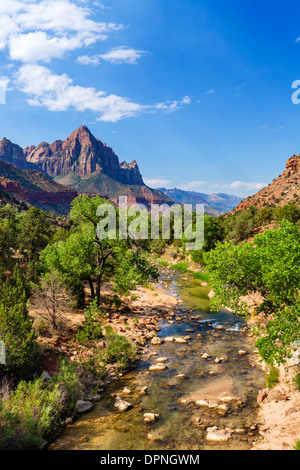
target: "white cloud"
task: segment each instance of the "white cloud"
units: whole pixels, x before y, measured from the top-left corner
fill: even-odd
[[[121,118],[137,116],[141,113],[161,112],[171,112],[191,103],[191,98],[187,95],[180,100],[168,101],[152,105],[145,105],[134,102],[128,98],[97,90],[96,88],[76,85],[68,74],[57,75],[40,63],[48,63],[54,59],[62,59],[69,53],[88,47],[98,41],[107,39],[109,33],[122,29],[123,25],[110,22],[100,22],[92,19],[92,11],[87,6],[94,3],[87,0],[0,0],[0,51],[6,52],[9,60],[18,65],[19,69],[15,76],[17,87],[28,96],[27,102],[31,106],[43,107],[51,111],[65,111],[72,109],[79,111],[91,111],[95,113],[98,120],[116,122]],[[97,65],[99,60],[103,60],[113,63],[123,63],[134,64],[144,55],[149,52],[123,46],[95,56],[82,55],[77,59],[79,63]]]
[[[198,181],[191,181],[193,182],[185,183],[177,188],[186,191],[199,191],[202,187],[209,188],[214,191],[219,190],[237,190],[254,191],[258,191],[265,187],[267,183],[251,182],[236,181],[226,184],[219,184],[210,182]]]
[[[159,178],[153,179],[144,178],[144,181],[146,185],[152,188],[157,189],[155,188],[160,188],[168,186],[171,184],[171,180]]]
[[[156,106],[157,109],[165,110],[169,112],[171,112],[181,107],[185,104],[189,104],[191,103],[191,99],[189,96],[185,96],[180,100],[172,100],[174,101],[169,100],[165,102],[159,103]]]
[[[38,1],[28,0],[12,0],[0,3],[0,49],[7,49],[12,60],[19,60],[23,62],[29,62],[48,61],[55,57],[62,58],[66,52],[90,45],[99,40],[106,40],[109,32],[123,28],[123,26],[112,23],[98,22],[90,19],[91,12],[88,8],[79,6],[70,0],[42,0]]]
[[[212,89],[208,91],[207,90],[206,95],[215,94],[215,92],[216,94],[215,89]]]
[[[182,185],[178,186],[178,190],[179,189],[186,191],[192,191],[200,188],[201,186],[211,184],[206,182],[200,181],[191,181],[193,182],[186,183]]]
[[[138,50],[124,46],[121,47],[115,48],[110,51],[100,55],[99,57],[108,62],[116,64],[121,63],[136,64],[138,59],[142,57],[144,55],[149,53],[146,51]]]
[[[91,56],[84,55],[78,57],[77,62],[86,65],[98,65],[101,61],[101,59],[108,62],[115,64],[127,63],[132,65],[137,63],[138,59],[145,55],[149,53],[145,51],[138,50],[124,46],[121,47],[115,48],[110,51],[103,54],[99,54]]]
[[[235,181],[227,185],[223,185],[222,187],[232,189],[240,189],[251,190],[255,190],[259,191],[260,190],[266,186],[266,183],[246,182],[239,181]]]
[[[112,94],[108,94],[102,91],[98,91],[94,88],[78,86],[73,84],[73,80],[66,74],[61,75],[53,74],[47,67],[34,64],[27,64],[22,66],[16,75],[16,81],[19,89],[30,97],[27,101],[32,106],[42,106],[51,111],[65,111],[72,109],[79,111],[91,111],[97,114],[97,119],[103,121],[116,122],[123,118],[138,116],[142,112],[154,112],[161,109],[169,111],[171,105],[172,111],[183,105],[185,100],[170,103],[151,105],[144,105],[133,102],[129,99]],[[176,107],[173,103],[177,103]]]

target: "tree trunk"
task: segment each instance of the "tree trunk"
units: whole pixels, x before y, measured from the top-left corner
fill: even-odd
[[[93,282],[91,279],[88,280],[91,293],[91,295],[92,301],[95,297],[95,294]]]

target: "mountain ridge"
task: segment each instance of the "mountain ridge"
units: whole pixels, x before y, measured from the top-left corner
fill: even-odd
[[[286,163],[286,168],[281,175],[280,175],[268,185],[255,194],[244,199],[232,212],[237,212],[247,209],[251,206],[255,206],[261,209],[268,206],[282,206],[291,203],[300,203],[300,155],[293,155]]]

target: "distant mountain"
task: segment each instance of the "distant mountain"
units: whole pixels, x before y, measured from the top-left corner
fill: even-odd
[[[261,209],[262,208],[268,206],[282,206],[291,203],[300,203],[300,155],[295,155],[286,162],[286,170],[277,178],[267,186],[254,195],[249,197],[244,200],[235,208],[234,212],[235,212],[247,209],[251,206],[255,206]]]
[[[59,214],[67,214],[70,209],[70,204],[75,197],[77,197],[77,192],[61,185],[56,182],[51,178],[44,174],[36,170],[21,170],[1,160],[0,161],[0,187],[1,199],[4,203],[9,202],[8,196],[15,199],[20,203],[24,202],[42,209],[48,211],[52,210]]]
[[[150,188],[145,185],[137,164],[134,159],[131,163],[121,162],[113,150],[94,136],[86,126],[82,126],[75,130],[65,141],[57,140],[51,144],[43,142],[37,146],[31,145],[24,149],[4,138],[0,143],[0,159],[22,170],[35,169],[53,178],[60,183],[82,194],[106,196],[116,202],[120,196],[128,196],[128,204],[140,203],[149,207],[150,204],[174,204],[174,200],[159,191]]]
[[[239,197],[222,193],[209,195],[202,193],[188,191],[184,191],[176,188],[173,189],[159,188],[159,190],[176,201],[180,203],[191,204],[204,204],[206,212],[213,215],[218,215],[223,214],[230,211],[236,207],[243,199]]]

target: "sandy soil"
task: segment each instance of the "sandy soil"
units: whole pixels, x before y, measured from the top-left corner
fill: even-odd
[[[295,367],[281,366],[280,371],[280,381],[268,394],[261,404],[258,415],[258,419],[260,424],[260,429],[261,441],[256,444],[252,450],[293,450],[297,440],[300,440],[300,392],[297,391],[292,379],[295,374]]]

